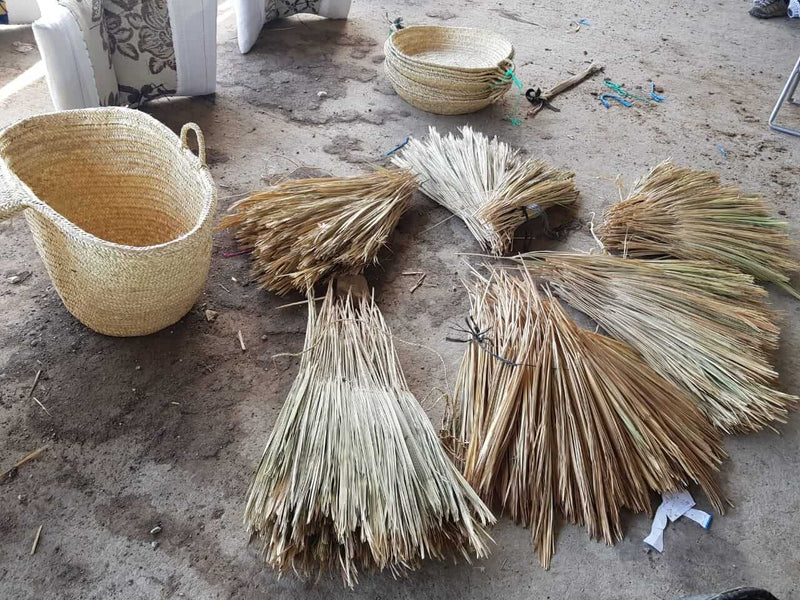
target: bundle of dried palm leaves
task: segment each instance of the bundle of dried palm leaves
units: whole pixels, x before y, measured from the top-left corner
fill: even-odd
[[[476,277],[469,285],[473,335],[460,366],[449,439],[467,479],[487,502],[502,506],[515,521],[530,526],[535,548],[546,569],[555,550],[554,529],[558,515],[570,522],[586,525],[589,535],[611,544],[621,540],[620,509],[650,511],[650,491],[677,491],[696,481],[717,509],[722,511],[722,496],[714,475],[724,455],[718,433],[683,391],[661,378],[627,345],[578,327],[548,292],[542,298],[531,278],[493,272],[488,279]]]
[[[219,227],[233,229],[235,237],[243,248],[252,249],[253,269],[260,286],[282,295],[294,290],[304,290],[336,273],[359,274],[366,266],[377,261],[377,255],[408,206],[411,195],[416,188],[415,179],[407,170],[382,170],[354,177],[326,178],[286,181],[234,204]]]
[[[389,569],[394,573],[416,568],[424,557],[442,558],[449,554],[487,556],[489,538],[483,527],[495,519],[448,459],[427,416],[407,386],[394,349],[391,333],[372,299],[336,298],[331,286],[318,313],[310,297],[308,329],[299,372],[276,423],[249,491],[245,521],[251,532],[259,537],[265,559],[275,570],[309,572],[341,569],[346,584],[353,587],[359,570]]]
[[[728,433],[754,431],[775,422],[784,422],[788,410],[798,399],[777,390],[777,374],[769,363],[768,354],[777,347],[779,331],[772,313],[765,304],[766,292],[748,275],[704,261],[661,260],[653,261],[572,253],[541,252],[524,255],[523,261],[530,270],[549,279],[561,298],[596,321],[610,335],[633,346],[657,373],[688,391],[714,425]]]
[[[749,273],[759,280],[775,283],[800,299],[800,294],[790,284],[790,275],[800,267],[789,255],[792,244],[787,234],[788,223],[771,215],[766,202],[759,196],[741,194],[737,186],[721,186],[718,174],[679,167],[670,162],[664,162],[656,167],[631,190],[627,199],[613,206],[607,213],[601,236],[602,242],[610,249],[619,250],[634,258],[672,257],[684,259],[710,260]]]
[[[417,176],[422,192],[461,218],[484,249],[500,256],[511,250],[514,233],[518,227],[528,220],[542,215],[547,209],[557,205],[565,206],[574,203],[578,196],[578,192],[572,180],[574,173],[554,169],[537,160],[523,160],[518,156],[518,152],[496,138],[490,138],[465,126],[459,130],[461,137],[457,138],[451,133],[443,137],[431,126],[427,138],[423,141],[412,139],[393,160],[396,165],[410,170]]]

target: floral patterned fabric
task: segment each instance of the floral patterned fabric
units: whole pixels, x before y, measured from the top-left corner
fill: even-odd
[[[300,13],[307,13],[318,14],[319,8],[320,0],[266,0],[266,22]]]
[[[116,73],[119,85],[119,102],[135,107],[159,97],[175,94],[177,86],[177,70],[167,0],[102,0],[104,29],[110,59]]]
[[[82,32],[91,63],[100,106],[119,105],[119,92],[117,78],[107,52],[107,43],[103,23],[102,0],[58,0],[58,4],[70,11],[75,18]]]
[[[84,35],[94,74],[100,105],[128,105],[135,108],[153,99],[175,93],[177,86],[177,72],[167,0],[58,0],[59,4],[69,9],[74,15]]]

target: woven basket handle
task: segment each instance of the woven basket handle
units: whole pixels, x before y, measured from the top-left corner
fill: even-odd
[[[12,174],[4,160],[0,159],[0,221],[6,220],[14,216],[29,207],[29,196],[28,192],[24,190],[16,176]]]
[[[198,155],[203,167],[207,167],[206,156],[206,147],[203,133],[200,127],[196,123],[188,122],[182,128],[180,138],[183,149],[190,150],[188,144],[188,135],[189,131],[194,131],[197,140]]]

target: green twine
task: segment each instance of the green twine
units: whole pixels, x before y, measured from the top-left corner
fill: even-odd
[[[405,27],[403,18],[401,15],[393,20],[390,18],[388,12],[386,14],[386,18],[390,25],[389,36],[390,37],[397,31],[401,30]]]
[[[518,88],[518,93],[516,97],[515,106],[513,115],[507,115],[503,118],[510,121],[512,125],[517,126],[521,125],[521,122],[519,118],[520,111],[519,106],[521,97],[523,93],[524,85],[516,76],[514,72],[514,66],[508,69],[498,83],[492,84],[492,87],[499,87],[510,82]]]
[[[605,86],[614,91],[621,97],[627,97],[642,101],[649,104],[653,102],[650,99],[633,94],[624,89],[623,84],[618,84],[614,82],[610,79],[607,78],[603,81]]]

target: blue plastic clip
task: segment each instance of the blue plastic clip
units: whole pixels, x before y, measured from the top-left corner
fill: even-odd
[[[651,86],[650,97],[653,100],[657,102],[661,102],[665,100],[666,98],[657,94],[655,91],[655,82],[651,82]]]
[[[600,100],[607,109],[611,107],[609,100],[614,100],[618,102],[622,105],[626,107],[631,107],[632,103],[624,99],[617,95],[613,94],[603,94],[600,96]]]
[[[411,138],[411,136],[407,136],[403,142],[399,145],[384,154],[384,156],[389,156],[401,149],[408,144]]]

